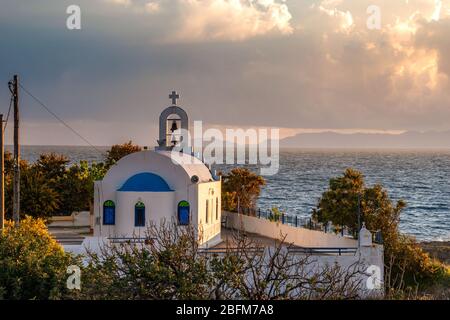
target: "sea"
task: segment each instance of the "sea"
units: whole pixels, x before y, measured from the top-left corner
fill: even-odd
[[[258,201],[258,207],[265,209],[277,207],[287,214],[306,218],[311,216],[312,209],[316,206],[321,195],[328,187],[330,178],[341,175],[346,168],[354,168],[364,173],[366,185],[381,184],[387,189],[392,200],[404,199],[408,205],[401,216],[400,228],[402,232],[414,236],[421,241],[450,241],[450,150],[411,150],[339,149],[281,149],[280,154],[280,168],[276,175],[265,177],[267,184],[263,189]],[[21,157],[33,163],[43,153],[53,152],[65,155],[74,163],[84,160],[98,162],[103,160],[108,147],[56,146],[22,146]],[[229,165],[215,165],[212,169],[225,172],[233,167]],[[249,166],[257,172],[259,167]],[[7,150],[12,148],[7,146]]]

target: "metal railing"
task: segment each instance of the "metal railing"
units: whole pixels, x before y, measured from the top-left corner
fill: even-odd
[[[340,256],[346,254],[356,254],[358,247],[294,247],[288,249],[288,253],[311,255],[338,255]],[[214,254],[237,253],[243,250],[242,248],[235,248],[230,247],[226,248],[203,248],[198,250],[199,253],[204,254]],[[245,248],[246,253],[262,253],[264,250],[264,248]]]
[[[144,237],[110,237],[106,239],[110,240],[113,243],[143,243],[147,244],[152,242],[153,240],[154,242],[154,238]]]
[[[331,230],[327,230],[327,226],[321,223],[314,222],[311,218],[306,218],[300,217],[296,215],[290,215],[285,213],[281,213],[278,217],[275,217],[274,213],[271,209],[251,208],[240,208],[238,213],[245,215],[278,222],[289,226],[305,228],[312,230],[316,230],[325,232],[329,232]]]
[[[313,254],[311,255],[318,254],[338,254],[339,256],[343,254],[356,254],[356,253],[358,249],[357,247],[315,247],[308,248],[302,247],[296,248],[290,248],[289,251],[290,253],[294,253]]]
[[[296,227],[304,228],[312,230],[321,231],[327,233],[333,233],[333,227],[327,224],[314,222],[311,218],[306,218],[295,215],[291,215],[281,212],[277,220],[275,216],[273,211],[269,209],[253,208],[240,208],[238,213],[245,215],[256,217],[261,219],[265,219],[273,221],[277,221],[280,223],[291,226]],[[382,235],[380,231],[372,232],[372,239],[373,243],[383,244],[383,240]],[[350,233],[346,235],[351,236]]]

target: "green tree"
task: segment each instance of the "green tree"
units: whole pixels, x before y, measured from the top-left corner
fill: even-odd
[[[39,159],[36,161],[35,165],[38,169],[45,177],[48,180],[56,182],[57,180],[65,174],[67,166],[70,161],[66,156],[54,153],[45,153],[40,155]]]
[[[388,193],[381,185],[377,184],[372,187],[366,187],[363,174],[355,169],[348,168],[342,176],[330,179],[329,189],[323,193],[316,209],[313,210],[313,218],[319,222],[325,223],[331,221],[335,226],[348,227],[352,233],[356,236],[358,229],[358,210],[361,214],[361,220],[366,222],[367,227],[374,229],[381,230],[384,234],[389,235],[395,233],[398,228],[400,214],[406,205],[404,201],[400,200],[394,205],[389,197]]]
[[[27,214],[34,217],[48,217],[58,212],[61,199],[60,195],[53,188],[50,181],[49,181],[36,165],[31,166],[25,161],[21,161],[20,197],[21,211],[21,215]],[[5,177],[5,198],[6,218],[12,218],[13,204],[13,183],[12,160],[11,158],[11,172],[6,172]]]
[[[81,211],[88,210],[93,188],[91,188],[91,181],[89,172],[89,168],[86,162],[80,162],[80,164],[75,164],[69,167],[64,174],[58,181],[59,187],[60,185],[59,191],[62,201],[60,209],[61,213],[66,214],[70,214],[75,211]]]
[[[34,219],[28,216],[21,220],[21,224],[15,229],[13,222],[7,221],[5,228],[0,234],[0,299],[58,299],[67,295],[66,282],[67,276],[66,271],[68,266],[73,264],[81,265],[79,259],[65,253],[61,247],[48,232],[43,220],[39,219]]]
[[[37,217],[46,218],[51,216],[58,212],[60,201],[60,196],[53,188],[49,186],[44,174],[35,167],[32,167],[21,172],[21,186],[20,190],[21,198],[20,200],[21,204],[21,215],[27,214],[33,217]]]
[[[118,161],[123,157],[132,153],[141,151],[142,150],[140,146],[136,145],[133,144],[131,140],[129,142],[121,144],[113,145],[109,151],[107,151],[107,155],[105,160],[105,164],[108,168],[109,167]]]
[[[38,160],[32,165],[25,161],[21,161],[21,208],[22,214],[27,214],[36,217],[47,217],[57,214],[70,214],[75,211],[92,210],[93,194],[94,181],[101,179],[107,171],[107,167],[102,163],[93,163],[89,165],[87,161],[82,161],[78,164],[69,165],[69,160],[66,156],[53,153],[41,154]],[[6,216],[11,219],[12,211],[13,188],[12,184],[13,172],[13,159],[11,153],[5,151],[5,188]]]
[[[227,174],[223,175],[222,182],[222,202],[225,210],[236,211],[238,202],[241,208],[255,208],[257,199],[261,192],[261,188],[267,183],[264,178],[252,172],[246,168],[234,168]]]
[[[400,214],[407,205],[402,199],[395,203],[391,200],[386,190],[379,184],[369,187],[365,186],[364,178],[361,172],[353,169],[347,169],[342,176],[330,180],[329,189],[323,193],[316,209],[313,210],[313,218],[319,222],[325,223],[331,221],[334,225],[347,226],[356,236],[358,223],[358,205],[361,213],[361,221],[366,223],[368,229],[374,231],[381,231],[384,247],[386,270],[386,282],[388,289],[394,287],[400,288],[433,282],[445,272],[442,265],[437,264],[424,252],[413,238],[401,234],[399,230]]]

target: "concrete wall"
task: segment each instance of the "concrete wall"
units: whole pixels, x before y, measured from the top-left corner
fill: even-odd
[[[89,211],[82,211],[80,212],[74,212],[69,216],[55,216],[51,217],[49,226],[52,227],[91,227],[92,223],[90,213]]]
[[[323,255],[321,256],[312,256],[311,258],[315,261],[311,266],[312,269],[318,270],[325,267],[331,267],[337,265],[343,270],[350,272],[356,269],[360,271],[356,276],[356,277],[360,282],[359,290],[361,297],[367,298],[374,297],[380,297],[384,295],[384,291],[382,282],[384,278],[384,255],[383,246],[375,244],[368,246],[361,246],[354,255],[330,256]],[[374,284],[372,277],[376,276],[379,280],[380,288],[370,287],[370,284]],[[374,274],[375,267],[379,272],[379,274]]]
[[[223,212],[223,214],[227,216],[227,227],[236,229],[245,230],[246,232],[258,234],[267,237],[275,239],[279,239],[281,235],[286,235],[286,242],[303,247],[358,247],[358,241],[353,239],[348,238],[337,235],[325,233],[324,232],[295,227],[269,221],[269,220],[257,218],[229,212]]]

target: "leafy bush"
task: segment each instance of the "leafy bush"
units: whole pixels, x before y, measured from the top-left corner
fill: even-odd
[[[112,146],[110,150],[107,153],[106,160],[105,158],[105,163],[108,168],[114,164],[118,161],[123,157],[132,153],[141,151],[142,150],[140,146],[136,145],[133,144],[131,140],[129,142]]]
[[[66,280],[67,278],[66,271],[68,266],[72,264],[77,264],[78,261],[70,255],[65,253],[62,248],[50,235],[42,219],[36,219],[26,216],[20,223],[19,227],[14,227],[14,223],[9,221],[6,222],[4,230],[0,235],[0,298],[5,299],[54,299],[61,298],[65,293]]]
[[[239,203],[240,208],[254,208],[256,204],[256,201],[261,191],[261,189],[266,183],[264,178],[252,172],[246,168],[234,168],[227,174],[222,177],[222,206],[224,210],[236,212]]]
[[[347,226],[356,236],[358,223],[358,207],[361,214],[361,221],[366,223],[368,229],[374,231],[381,231],[383,237],[385,265],[385,282],[387,291],[392,290],[396,292],[407,290],[416,290],[420,287],[425,288],[438,282],[446,273],[444,265],[431,258],[422,249],[414,238],[401,234],[399,230],[400,215],[407,204],[401,200],[394,203],[390,198],[387,191],[379,184],[369,187],[365,185],[363,173],[353,169],[347,169],[343,175],[330,180],[329,189],[323,193],[316,209],[313,210],[313,218],[322,223],[332,221],[334,225]]]

